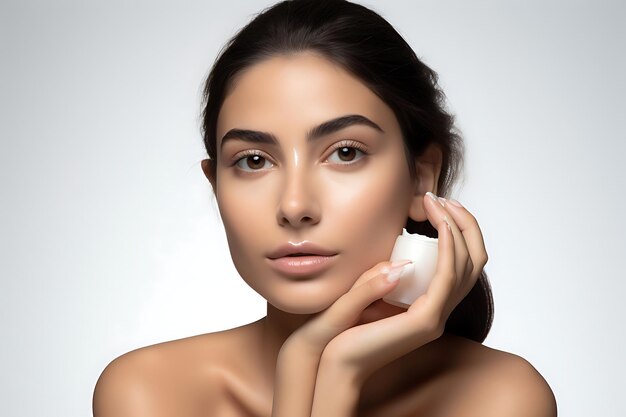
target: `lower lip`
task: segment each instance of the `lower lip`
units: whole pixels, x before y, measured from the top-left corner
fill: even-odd
[[[270,265],[280,272],[291,275],[303,276],[313,274],[322,271],[330,266],[336,255],[328,256],[314,256],[283,257],[274,259],[268,259]]]

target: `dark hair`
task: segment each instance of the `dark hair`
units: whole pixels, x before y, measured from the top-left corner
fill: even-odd
[[[445,96],[437,84],[437,74],[422,62],[403,38],[383,17],[366,7],[343,0],[290,0],[280,2],[260,12],[223,47],[208,76],[203,91],[202,130],[204,143],[210,159],[216,162],[216,128],[219,111],[226,96],[244,70],[261,61],[275,56],[301,52],[316,53],[339,65],[364,83],[393,110],[401,128],[408,166],[412,179],[417,178],[413,158],[421,155],[429,144],[436,144],[443,153],[442,167],[437,186],[437,195],[447,197],[463,166],[464,144],[453,123],[455,118],[445,111]],[[487,276],[483,271],[474,287],[449,316],[444,331],[481,342],[486,338],[493,320],[493,300]],[[437,231],[428,221],[416,222],[408,218],[405,228],[410,232],[437,238]],[[211,164],[212,174],[216,175],[216,164]]]

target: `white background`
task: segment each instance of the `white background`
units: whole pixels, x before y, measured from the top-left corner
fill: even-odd
[[[0,416],[90,416],[92,390],[101,370],[118,355],[145,345],[241,325],[264,316],[265,301],[245,285],[233,268],[214,200],[198,163],[205,157],[199,126],[201,84],[223,43],[271,1],[186,2],[4,1],[0,5],[0,141],[0,393]],[[626,13],[622,2],[562,1],[420,2],[395,0],[361,2],[382,14],[409,42],[421,58],[437,72],[467,143],[466,181],[455,196],[479,219],[490,257],[486,270],[492,283],[496,309],[493,330],[484,344],[526,357],[554,388],[561,416],[623,416],[625,286],[623,268],[625,222],[624,123]]]

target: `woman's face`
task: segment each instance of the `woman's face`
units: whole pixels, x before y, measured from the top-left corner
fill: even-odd
[[[411,181],[404,153],[400,127],[391,109],[361,82],[330,61],[309,52],[295,55],[275,57],[254,65],[241,74],[222,106],[217,123],[217,157],[216,196],[235,267],[245,281],[275,307],[289,313],[308,314],[322,311],[348,290],[359,276],[377,263],[389,259],[396,238],[406,223],[410,206],[415,197],[415,186]],[[290,243],[296,244],[308,241],[335,253],[323,270],[313,274],[295,275],[274,269],[268,256],[280,246]],[[357,116],[341,128],[329,129],[307,138],[316,126],[346,116]],[[231,132],[232,128],[260,132],[276,141],[257,141],[260,136]]]

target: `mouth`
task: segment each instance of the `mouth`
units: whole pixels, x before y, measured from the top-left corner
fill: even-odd
[[[330,267],[338,256],[335,255],[324,255],[301,253],[296,253],[273,259],[267,258],[268,261],[275,270],[285,275],[298,277],[309,276],[320,273]]]
[[[320,273],[331,266],[337,257],[338,252],[313,242],[305,240],[298,243],[288,242],[278,247],[272,252],[267,254],[266,260],[274,270],[284,275],[291,277],[307,277]]]
[[[319,256],[332,256],[337,254],[337,252],[312,242],[308,241],[303,241],[299,243],[289,242],[278,247],[270,253],[266,255],[269,259],[277,259],[287,257]]]

